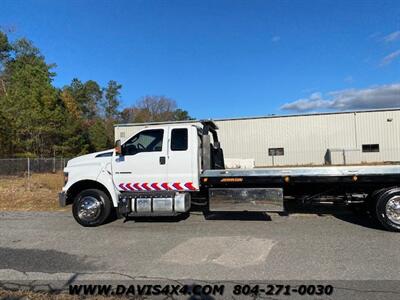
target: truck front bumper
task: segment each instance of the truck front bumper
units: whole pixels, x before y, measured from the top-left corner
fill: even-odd
[[[58,194],[59,198],[59,206],[61,207],[65,207],[66,205],[66,192],[62,191],[64,192],[61,192]]]

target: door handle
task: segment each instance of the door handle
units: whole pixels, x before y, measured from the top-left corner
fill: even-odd
[[[164,165],[166,162],[166,157],[165,156],[161,156],[159,159],[159,163],[162,165]]]

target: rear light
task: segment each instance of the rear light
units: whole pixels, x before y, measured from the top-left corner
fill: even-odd
[[[64,172],[64,186],[67,184],[68,180],[68,172]]]

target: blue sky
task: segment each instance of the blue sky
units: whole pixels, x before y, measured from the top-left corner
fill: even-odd
[[[0,26],[4,29],[14,29],[10,39],[26,36],[40,48],[48,63],[57,63],[55,85],[61,87],[76,77],[82,80],[94,79],[103,85],[112,78],[123,85],[122,108],[133,104],[143,95],[163,95],[175,99],[179,106],[189,111],[192,116],[199,118],[239,117],[314,111],[344,110],[400,106],[400,1],[310,1],[197,1],[191,0],[171,1],[102,1],[0,0]]]

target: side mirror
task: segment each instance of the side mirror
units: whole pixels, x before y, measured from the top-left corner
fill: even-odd
[[[120,155],[118,156],[122,155],[122,153],[121,140],[117,140],[115,143],[115,151],[116,155]]]

